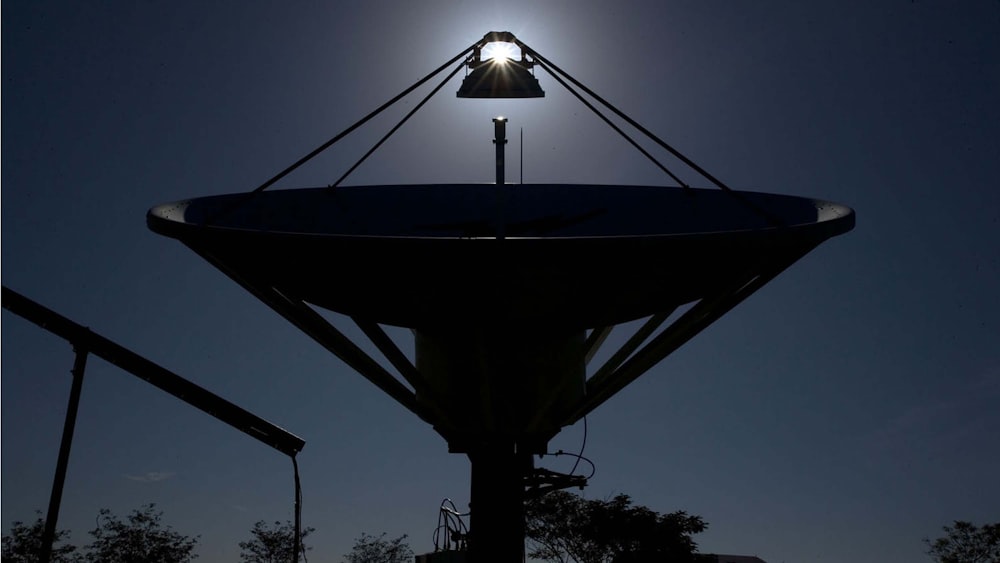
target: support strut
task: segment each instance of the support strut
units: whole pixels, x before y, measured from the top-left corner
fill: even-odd
[[[75,426],[88,353],[85,348],[75,347],[75,356],[74,365],[71,371],[73,378],[55,474],[41,542],[40,563],[49,563],[51,556],[56,534],[56,529]]]

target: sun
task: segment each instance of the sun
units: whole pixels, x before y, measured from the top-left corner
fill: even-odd
[[[491,59],[499,63],[503,63],[517,58],[516,48],[513,44],[504,42],[487,43],[483,48],[482,55],[483,60],[487,60]]]

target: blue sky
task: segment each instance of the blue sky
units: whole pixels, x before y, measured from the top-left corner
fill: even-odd
[[[1000,191],[1000,3],[887,0],[876,2],[431,2],[220,2],[196,8],[172,3],[6,2],[2,22],[2,282],[301,436],[306,524],[316,527],[310,561],[337,561],[360,533],[409,534],[416,552],[428,551],[440,499],[468,503],[468,461],[450,453],[439,436],[183,246],[146,230],[144,212],[164,200],[250,190],[491,30],[509,30],[733,187],[824,198],[856,209],[857,229],[820,247],[590,416],[586,455],[598,464],[587,497],[625,493],[657,511],[685,510],[705,517],[710,529],[697,538],[704,552],[756,554],[768,561],[911,562],[924,558],[921,540],[955,519],[999,521],[1000,343]],[[101,506],[122,513],[155,501],[178,531],[201,535],[201,561],[232,561],[254,521],[291,518],[292,472],[288,458],[95,358],[88,367],[60,523],[82,544]],[[510,101],[456,100],[457,78],[349,179],[353,184],[493,181],[492,116],[506,115],[512,153],[524,128],[524,182],[668,184],[668,180],[540,71],[546,99]],[[2,529],[46,506],[69,387],[70,346],[6,311],[2,316]],[[301,187],[330,184],[419,98],[414,97],[396,113],[379,120],[275,187]],[[579,424],[554,439],[549,449],[578,450],[583,432]],[[571,462],[545,458],[547,466],[567,470]]]

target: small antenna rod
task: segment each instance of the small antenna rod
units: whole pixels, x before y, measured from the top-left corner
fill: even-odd
[[[504,152],[504,146],[507,142],[505,135],[507,118],[502,117],[497,117],[492,120],[495,125],[495,137],[494,141],[496,157],[495,163],[496,167],[496,184],[501,186],[505,183],[504,176],[505,171]]]
[[[523,126],[520,129],[520,139],[519,143],[520,147],[520,161],[519,165],[520,173],[520,184],[523,184]]]
[[[507,119],[501,116],[493,119],[495,127],[495,138],[493,142],[495,144],[496,160],[497,209],[496,226],[497,231],[496,238],[500,240],[505,239],[505,218],[504,209],[506,204],[505,197],[505,156],[504,147],[507,143],[506,134],[506,125]]]

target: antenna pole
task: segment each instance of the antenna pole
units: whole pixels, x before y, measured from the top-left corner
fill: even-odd
[[[504,148],[507,141],[505,135],[507,118],[501,117],[497,117],[492,120],[495,126],[495,138],[493,142],[495,146],[496,160],[497,209],[496,225],[497,239],[501,240],[505,238],[504,214],[505,202],[504,183],[505,185],[505,153]]]
[[[495,125],[495,138],[493,142],[496,148],[496,184],[502,186],[505,182],[505,174],[504,147],[507,142],[505,135],[506,123],[507,119],[503,117],[497,117],[492,119]]]

